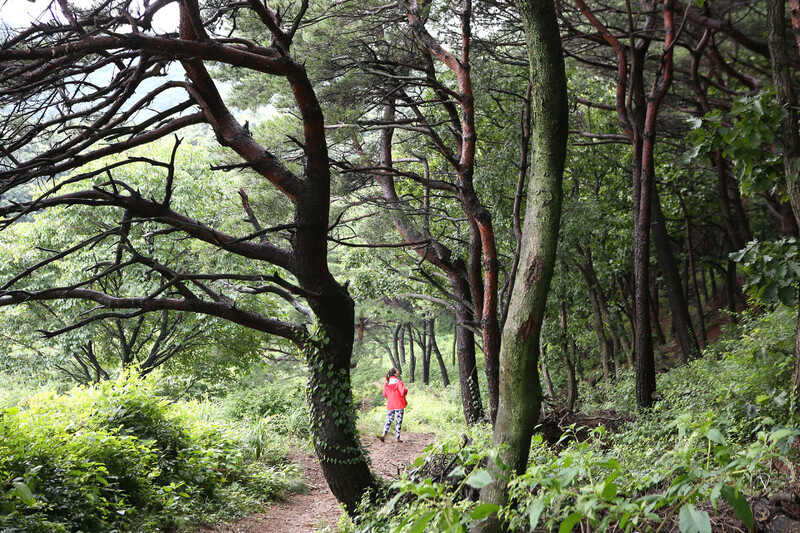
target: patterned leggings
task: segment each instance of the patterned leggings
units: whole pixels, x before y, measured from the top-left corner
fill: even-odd
[[[396,419],[395,432],[396,438],[399,439],[400,438],[404,409],[400,409],[396,410],[387,410],[387,419],[383,431],[383,435],[387,434],[390,428],[392,421]]]

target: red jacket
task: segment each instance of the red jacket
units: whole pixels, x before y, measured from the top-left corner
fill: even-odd
[[[382,394],[387,398],[387,410],[396,410],[403,409],[408,405],[405,397],[409,391],[405,386],[402,381],[395,377],[391,377],[388,382],[384,385]]]

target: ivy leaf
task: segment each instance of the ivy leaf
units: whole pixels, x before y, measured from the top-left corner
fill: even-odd
[[[584,517],[584,514],[580,512],[575,512],[567,517],[562,523],[559,528],[559,533],[570,533],[573,529],[576,524]]]
[[[750,507],[745,497],[735,489],[728,485],[723,485],[721,489],[721,495],[733,509],[736,515],[745,525],[748,529],[752,530],[754,526],[754,517]]]
[[[711,533],[711,527],[709,515],[704,511],[698,510],[691,504],[687,504],[680,508],[679,528],[681,533]]]
[[[471,474],[466,480],[466,484],[476,489],[480,489],[484,487],[492,482],[492,476],[487,470],[483,469],[479,469]]]

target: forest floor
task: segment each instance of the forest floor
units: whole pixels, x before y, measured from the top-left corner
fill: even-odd
[[[342,513],[324,478],[319,464],[315,456],[299,451],[293,451],[287,459],[300,464],[308,487],[308,492],[304,494],[292,494],[285,501],[273,503],[262,513],[254,514],[232,523],[212,526],[202,526],[196,529],[194,533],[293,533],[334,532]],[[362,442],[371,461],[373,472],[387,480],[397,479],[405,467],[413,463],[422,453],[423,449],[433,442],[435,435],[431,433],[403,433],[401,443],[396,443],[393,438],[387,438],[385,444],[375,436],[363,437]]]

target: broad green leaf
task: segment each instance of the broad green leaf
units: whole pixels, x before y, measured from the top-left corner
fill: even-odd
[[[17,481],[13,481],[12,484],[20,498],[26,505],[30,506],[34,505],[36,501],[31,490],[28,485],[22,482]]]
[[[466,475],[466,472],[463,466],[459,466],[455,468],[448,474],[448,477],[462,477]]]
[[[416,519],[409,530],[409,533],[422,533],[425,529],[430,521],[431,521],[437,513],[434,511],[428,511]]]
[[[494,504],[484,503],[479,505],[473,510],[469,514],[470,518],[475,520],[479,520],[484,518],[498,511],[499,511],[500,507]]]
[[[721,495],[729,504],[733,509],[736,515],[745,525],[748,529],[752,530],[754,526],[754,517],[751,509],[745,497],[735,489],[728,485],[723,485],[721,489]]]
[[[787,428],[783,428],[772,432],[769,437],[772,442],[776,443],[780,440],[796,434],[796,430],[791,429]]]
[[[679,527],[681,533],[711,533],[711,527],[709,515],[704,511],[698,510],[691,504],[687,504],[680,508]]]
[[[565,488],[570,486],[578,475],[578,469],[574,467],[570,467],[561,471],[560,475],[559,480],[560,485]]]
[[[600,466],[611,469],[618,469],[619,465],[619,463],[616,459],[612,458],[610,458],[606,460],[599,463],[599,467]]]
[[[580,512],[575,512],[567,517],[562,523],[559,528],[559,533],[570,533],[573,529],[576,524],[584,517],[584,514]]]
[[[483,469],[479,469],[471,474],[466,480],[466,484],[474,488],[479,489],[484,487],[492,482],[492,476],[487,470]]]
[[[618,490],[618,485],[612,481],[606,481],[605,486],[602,492],[603,498],[607,500],[612,500],[616,497]]]
[[[529,512],[530,526],[531,530],[534,530],[537,526],[542,513],[544,509],[544,502],[538,499],[534,501],[534,502]]]
[[[719,444],[725,444],[725,439],[721,432],[715,428],[711,428],[705,433],[706,438],[712,442]]]

